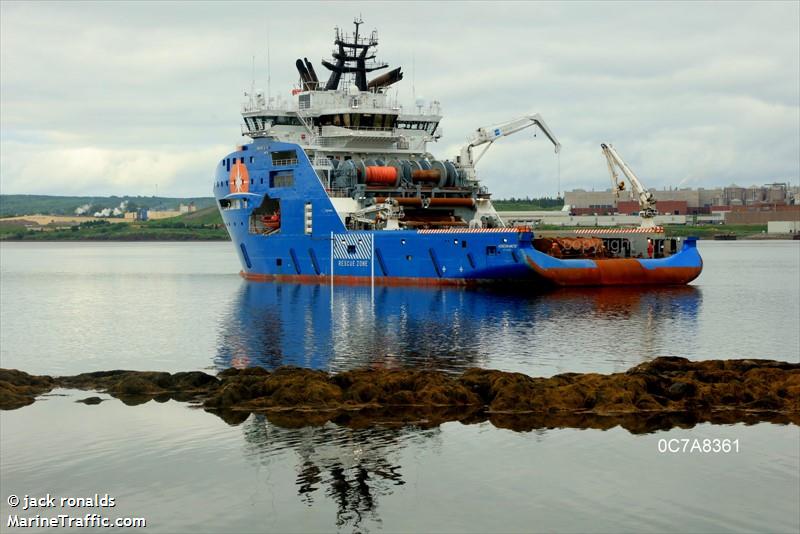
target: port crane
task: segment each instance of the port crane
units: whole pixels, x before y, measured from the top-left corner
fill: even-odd
[[[654,219],[657,214],[656,201],[652,192],[646,190],[638,178],[614,148],[611,144],[600,144],[606,159],[614,190],[618,198],[620,192],[625,190],[625,182],[620,180],[615,168],[618,167],[631,184],[632,191],[637,197],[640,208],[639,214],[642,219],[641,228],[655,228],[655,223]]]
[[[511,135],[532,126],[538,126],[554,145],[556,154],[560,151],[561,145],[538,113],[521,117],[489,127],[479,128],[468,143],[461,150],[458,162],[465,173],[466,180],[475,181],[476,177],[475,166],[494,142],[499,138]],[[477,157],[473,157],[473,148],[486,145]]]

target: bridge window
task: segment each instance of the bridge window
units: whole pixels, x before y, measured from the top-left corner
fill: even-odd
[[[413,121],[405,120],[403,121],[397,121],[396,128],[403,129],[425,131],[430,134],[433,134],[438,126],[438,122],[430,121]]]
[[[265,116],[260,118],[263,122],[263,128],[267,128],[267,123],[271,123],[272,126],[281,125],[302,126],[301,122],[297,117],[291,116],[286,116],[280,115],[278,116]]]

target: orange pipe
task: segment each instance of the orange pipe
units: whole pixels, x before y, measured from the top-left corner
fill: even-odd
[[[474,207],[474,199],[470,198],[430,198],[430,207]],[[400,205],[418,207],[423,207],[422,199],[418,197],[392,197]],[[376,203],[382,203],[386,201],[387,197],[376,197],[375,199]]]
[[[412,181],[417,182],[438,182],[441,175],[439,170],[434,169],[432,170],[416,170],[411,173]]]
[[[430,198],[430,206],[451,206],[466,207],[470,207],[470,208],[474,206],[474,199],[470,197],[471,198]]]

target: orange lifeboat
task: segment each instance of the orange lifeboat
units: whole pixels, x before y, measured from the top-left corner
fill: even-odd
[[[276,229],[280,228],[281,222],[281,216],[279,211],[277,211],[271,215],[265,215],[261,217],[262,225],[266,228],[272,229]]]

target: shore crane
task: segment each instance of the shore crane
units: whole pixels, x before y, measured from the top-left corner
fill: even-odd
[[[656,203],[653,193],[645,189],[641,182],[635,174],[625,162],[611,144],[600,144],[606,159],[614,190],[618,199],[619,193],[625,190],[625,182],[620,180],[615,168],[618,167],[631,184],[632,191],[637,197],[640,208],[639,214],[642,219],[640,228],[655,228],[655,223],[654,219],[657,214]]]
[[[538,126],[555,146],[555,152],[559,153],[561,146],[539,113],[517,118],[491,127],[479,128],[466,146],[462,147],[458,162],[465,173],[466,180],[472,181],[476,180],[475,166],[494,142],[498,139],[518,132],[532,126]],[[473,148],[486,145],[477,157],[473,157]]]

